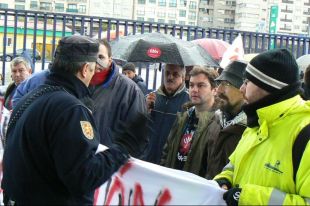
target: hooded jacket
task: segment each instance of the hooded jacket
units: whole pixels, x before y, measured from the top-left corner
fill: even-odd
[[[156,100],[154,108],[151,112],[152,125],[149,133],[150,135],[150,143],[148,148],[147,157],[147,161],[157,164],[159,165],[161,157],[163,148],[167,140],[167,138],[177,115],[177,112],[183,111],[182,106],[184,103],[189,101],[189,96],[185,85],[181,86],[176,93],[172,96],[167,96],[163,91],[163,84],[156,92]]]

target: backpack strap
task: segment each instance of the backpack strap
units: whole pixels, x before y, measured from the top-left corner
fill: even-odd
[[[310,138],[310,124],[308,125],[302,129],[296,138],[294,143],[292,152],[293,170],[293,176],[295,182],[296,180],[296,176],[299,166],[300,162],[307,144]]]

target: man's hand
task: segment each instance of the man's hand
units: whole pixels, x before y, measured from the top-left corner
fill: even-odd
[[[146,98],[146,102],[148,111],[149,112],[153,111],[151,110],[154,109],[156,99],[156,95],[155,92],[152,92],[148,94]]]
[[[215,180],[219,185],[221,188],[226,190],[230,189],[232,185],[231,184],[226,178],[223,178],[219,179],[215,179]]]
[[[231,189],[224,193],[223,198],[226,202],[228,206],[237,206],[238,204],[241,192],[241,188],[235,187]]]

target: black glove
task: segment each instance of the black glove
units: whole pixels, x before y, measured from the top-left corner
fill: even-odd
[[[132,121],[127,124],[123,122],[121,122],[120,126],[115,134],[115,139],[114,143],[126,150],[131,156],[135,157],[139,157],[145,149],[147,145],[148,141],[148,122],[151,122],[150,121],[146,115],[141,113],[138,113]]]
[[[226,192],[224,193],[223,198],[226,202],[228,206],[237,206],[238,204],[239,199],[241,192],[241,188],[235,187],[231,189],[230,189]]]
[[[226,189],[230,189],[232,186],[230,182],[225,178],[221,178],[219,179],[215,179],[215,180],[219,185],[221,188],[224,184],[225,185],[229,188]]]

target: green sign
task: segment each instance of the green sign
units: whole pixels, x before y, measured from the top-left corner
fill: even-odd
[[[272,6],[271,6],[270,12],[269,27],[269,32],[270,34],[274,34],[276,33],[276,29],[278,13],[278,6],[276,5]],[[270,49],[271,49],[275,48],[274,41],[274,39],[271,39],[270,42]]]

